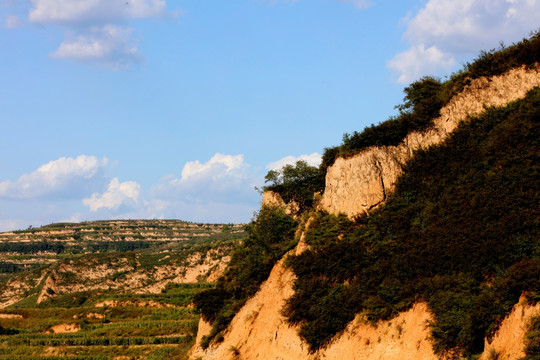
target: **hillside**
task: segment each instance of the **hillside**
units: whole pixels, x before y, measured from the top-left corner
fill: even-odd
[[[199,224],[173,220],[117,220],[76,223],[63,223],[0,234],[0,359],[170,359],[183,357],[192,344],[199,316],[191,305],[192,297],[202,290],[211,288],[229,260],[231,251],[245,236],[244,226],[229,224]]]
[[[345,134],[343,145],[327,149],[319,171],[306,171],[304,163],[268,175],[270,181],[258,219],[251,226],[245,248],[232,254],[231,264],[214,289],[205,290],[194,298],[197,307],[202,313],[197,345],[192,354],[192,359],[320,359],[436,359],[440,358],[533,359],[540,356],[537,319],[540,314],[540,260],[539,213],[540,73],[540,34],[510,47],[487,53],[445,82],[426,77],[406,88],[400,116],[359,133]]]
[[[0,306],[5,307],[27,298],[32,298],[39,303],[46,298],[77,292],[95,290],[105,290],[132,291],[140,293],[158,293],[170,283],[196,282],[207,278],[213,271],[221,269],[228,258],[228,252],[245,234],[242,225],[199,224],[183,222],[178,220],[118,220],[77,223],[59,223],[36,228],[0,234],[0,268],[2,279],[0,297]]]

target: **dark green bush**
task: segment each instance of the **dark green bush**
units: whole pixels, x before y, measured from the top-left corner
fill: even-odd
[[[262,282],[267,279],[274,264],[296,245],[294,233],[298,223],[285,213],[283,208],[263,207],[256,218],[245,227],[249,237],[233,251],[231,260],[224,276],[219,279],[215,289],[205,290],[195,296],[194,301],[197,310],[201,312],[203,319],[212,323],[212,332],[204,341],[203,345],[207,345],[214,339],[218,339],[221,331],[225,329],[239,309],[243,306],[246,300],[257,292]]]
[[[488,51],[482,51],[475,61],[465,64],[462,70],[452,75],[449,80],[443,83],[432,77],[425,77],[413,83],[404,89],[405,96],[403,104],[395,107],[400,110],[400,114],[376,125],[367,126],[362,132],[355,132],[351,134],[344,134],[342,145],[325,149],[320,169],[324,174],[327,168],[333,164],[338,157],[350,157],[371,146],[386,146],[397,145],[410,133],[414,131],[423,131],[431,125],[433,118],[437,117],[441,108],[448,103],[453,96],[459,94],[472,79],[499,75],[511,69],[523,66],[532,66],[540,61],[540,32],[534,32],[530,37],[508,47],[501,45],[501,48]]]
[[[492,335],[500,322],[524,292],[532,304],[539,299],[540,289],[540,180],[540,164],[538,150],[540,143],[540,89],[536,88],[524,99],[497,109],[488,109],[484,115],[460,126],[445,143],[419,152],[405,167],[406,172],[399,178],[395,191],[385,205],[368,216],[351,221],[343,217],[317,212],[306,233],[306,242],[312,247],[300,255],[289,258],[287,262],[297,276],[295,296],[291,297],[285,310],[290,322],[301,326],[301,334],[313,350],[325,345],[358,313],[363,312],[369,321],[386,320],[407,309],[417,300],[426,301],[434,315],[431,327],[436,352],[456,351],[469,355],[482,351],[485,337]]]
[[[302,212],[312,207],[315,193],[322,191],[324,188],[324,173],[320,172],[317,167],[309,166],[304,160],[299,160],[293,165],[288,164],[279,170],[270,170],[265,177],[265,183],[271,183],[264,187],[264,191],[269,190],[278,193],[286,203],[295,202],[298,206],[298,212]]]
[[[540,360],[540,315],[535,317],[531,318],[531,322],[530,322],[528,331],[527,336],[525,351],[526,355],[522,360]]]

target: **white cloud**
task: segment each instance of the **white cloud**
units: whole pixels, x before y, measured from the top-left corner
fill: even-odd
[[[65,192],[72,188],[80,189],[85,186],[84,182],[89,180],[94,177],[108,164],[108,158],[99,159],[94,156],[81,155],[75,158],[64,157],[50,162],[41,166],[34,172],[20,176],[19,179],[13,182],[9,180],[0,182],[0,198],[26,199],[47,196],[52,194]]]
[[[120,27],[111,25],[91,28],[87,33],[65,40],[54,53],[49,55],[54,58],[75,60],[81,62],[93,62],[98,63],[113,70],[120,70],[126,68],[132,63],[140,62],[142,58],[138,51],[138,44],[132,37],[133,29]]]
[[[450,70],[457,63],[451,53],[444,53],[434,46],[426,49],[423,45],[418,45],[396,55],[392,60],[388,62],[388,66],[399,74],[397,81],[400,83],[409,83],[419,78],[423,75],[432,74],[440,70]]]
[[[225,176],[228,174],[233,174],[233,171],[240,169],[244,166],[243,159],[243,155],[238,155],[234,156],[217,153],[207,162],[202,165],[198,160],[186,163],[181,174],[184,181],[191,177],[198,175],[208,176],[208,174],[212,174],[212,176]]]
[[[178,11],[172,12],[168,10],[166,0],[30,0],[30,6],[28,10],[28,20],[32,23],[40,25],[61,25],[66,31],[65,39],[53,53],[49,54],[51,58],[72,60],[83,63],[100,65],[113,70],[127,69],[131,64],[142,62],[143,58],[139,51],[140,36],[133,36],[136,32],[129,22],[137,19],[160,18],[170,17],[178,15]]]
[[[254,177],[249,170],[249,165],[244,162],[243,155],[226,155],[217,153],[211,159],[204,163],[196,161],[186,163],[182,170],[180,179],[172,175],[161,179],[161,183],[151,189],[152,199],[174,200],[191,203],[202,203],[217,202],[234,203],[250,201],[257,197],[254,187]]]
[[[151,188],[148,199],[142,208],[129,216],[133,217],[140,216],[151,218],[178,218],[191,221],[226,222],[245,222],[249,220],[252,214],[260,205],[260,196],[254,188],[261,180],[250,170],[250,166],[244,161],[243,155],[229,155],[217,153],[206,162],[196,161],[188,162],[184,165],[179,177],[172,175],[162,178],[160,183]]]
[[[429,0],[424,7],[409,19],[405,20],[407,27],[403,37],[410,45],[409,49],[396,55],[393,59],[388,62],[388,67],[395,71],[399,82],[408,82],[422,76],[441,70],[447,71],[451,63],[456,63],[456,59],[467,57],[477,54],[481,49],[486,50],[496,47],[500,41],[509,42],[519,41],[530,32],[537,29],[540,16],[540,1],[536,0]]]
[[[79,24],[90,23],[98,23],[115,22],[124,19],[130,19],[160,17],[167,14],[166,1],[162,0],[31,0],[32,6],[28,16],[30,21],[43,24],[48,23],[75,23]]]
[[[301,160],[306,161],[308,165],[315,166],[319,166],[322,159],[321,155],[316,152],[308,155],[301,155],[296,157],[294,156],[288,156],[276,161],[269,164],[265,167],[269,170],[279,170],[284,166],[288,164],[294,165],[297,161]]]
[[[128,181],[120,183],[118,178],[113,178],[109,184],[107,189],[103,194],[95,193],[89,198],[83,199],[83,204],[89,207],[91,211],[96,211],[102,208],[117,210],[123,204],[137,203],[140,192],[140,185],[137,183],[132,181]]]

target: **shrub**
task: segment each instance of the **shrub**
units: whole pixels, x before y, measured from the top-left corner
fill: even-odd
[[[246,300],[257,292],[262,282],[267,279],[274,264],[288,251],[296,245],[294,234],[297,222],[285,213],[283,209],[274,207],[264,207],[253,221],[245,227],[249,237],[233,251],[231,260],[224,276],[219,279],[215,289],[205,290],[195,296],[194,301],[196,307],[206,321],[212,322],[212,331],[202,345],[208,346],[212,339],[216,339],[228,325],[238,310],[242,307]]]
[[[299,212],[303,212],[308,208],[312,207],[314,198],[314,193],[321,192],[324,188],[324,174],[319,171],[317,167],[309,166],[304,160],[299,160],[293,165],[288,164],[279,170],[270,170],[265,177],[265,183],[271,183],[263,188],[266,190],[270,190],[279,194],[286,203],[295,202],[298,206]]]
[[[532,304],[539,299],[540,285],[539,197],[540,193],[538,149],[540,142],[540,88],[529,92],[525,99],[512,103],[505,107],[488,109],[484,115],[460,126],[445,143],[419,152],[405,167],[405,172],[398,180],[395,191],[384,205],[367,216],[351,221],[343,216],[336,216],[321,212],[315,214],[306,235],[306,241],[312,247],[298,256],[290,257],[287,262],[296,275],[295,293],[288,301],[285,313],[290,322],[301,326],[301,335],[308,343],[312,351],[327,344],[360,311],[372,322],[389,319],[419,300],[426,301],[434,315],[431,329],[436,351],[472,354],[482,351],[485,336],[491,336],[524,292]]]
[[[453,96],[459,94],[472,79],[499,75],[511,69],[523,66],[532,66],[540,61],[540,31],[532,33],[530,37],[508,47],[501,44],[500,48],[481,52],[475,61],[465,64],[463,69],[452,75],[448,81],[441,83],[439,79],[431,77],[424,77],[405,88],[404,103],[395,107],[400,111],[399,116],[391,117],[386,121],[367,127],[361,132],[355,132],[351,134],[344,134],[342,145],[325,149],[320,169],[322,173],[326,173],[326,169],[333,164],[338,157],[350,157],[371,146],[385,146],[398,145],[410,133],[414,131],[423,131],[431,125],[433,119],[439,115],[440,109],[448,103]]]
[[[527,335],[525,351],[526,355],[522,360],[536,360],[540,359],[540,317],[536,316],[531,318]]]

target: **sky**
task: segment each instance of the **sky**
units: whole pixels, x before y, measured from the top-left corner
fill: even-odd
[[[339,145],[343,135],[388,119],[402,101],[404,87],[423,76],[432,75],[444,78],[484,51],[520,40],[539,28],[540,0],[234,0],[0,0],[0,232],[66,221],[76,222],[103,219],[148,219],[161,218],[214,223],[246,223],[260,206],[261,195],[254,188],[263,186],[266,172],[301,159],[317,166],[325,147]]]

